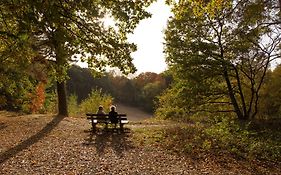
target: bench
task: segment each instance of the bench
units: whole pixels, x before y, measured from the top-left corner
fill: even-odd
[[[86,115],[88,120],[90,120],[92,126],[92,130],[95,131],[96,131],[96,125],[99,123],[103,123],[107,125],[107,124],[111,124],[111,122],[109,118],[109,114],[101,114],[87,113]],[[125,114],[117,114],[118,123],[116,124],[119,124],[121,130],[123,131],[124,127],[123,129],[124,124],[126,124],[130,121],[128,121],[126,116],[128,115]]]

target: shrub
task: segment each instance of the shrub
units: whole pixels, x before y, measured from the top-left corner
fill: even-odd
[[[213,150],[218,149],[215,151],[226,150],[237,156],[249,159],[262,159],[276,161],[280,161],[281,145],[281,139],[276,135],[280,135],[280,131],[270,129],[270,127],[266,128],[267,127],[258,128],[257,125],[252,122],[243,122],[227,118],[224,118],[223,120],[205,129],[204,132],[208,138],[212,140],[212,144]]]
[[[97,111],[99,106],[102,105],[104,108],[105,112],[109,112],[109,109],[112,104],[113,100],[113,99],[110,95],[102,93],[101,89],[99,90],[92,90],[92,91],[87,99],[83,100],[79,106],[80,110],[80,113],[92,113]]]
[[[46,93],[46,97],[44,106],[45,108],[45,112],[47,113],[56,114],[58,112],[57,105],[58,104],[57,99],[57,95],[55,91],[51,91],[51,92]]]
[[[68,98],[68,105],[69,115],[72,116],[78,116],[80,112],[80,109],[78,104],[77,101],[78,98],[76,94],[71,94]]]

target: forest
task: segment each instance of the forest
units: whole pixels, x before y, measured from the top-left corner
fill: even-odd
[[[0,0],[0,110],[14,112],[20,115],[54,115],[63,117],[54,127],[67,120],[78,123],[84,121],[86,113],[96,111],[100,105],[107,106],[118,103],[137,108],[154,115],[150,120],[132,123],[128,125],[131,135],[126,135],[135,146],[121,145],[123,151],[129,147],[144,147],[146,151],[152,149],[172,151],[176,155],[183,155],[192,161],[210,159],[215,160],[206,166],[212,167],[212,163],[220,166],[219,172],[224,174],[223,162],[227,158],[229,174],[234,172],[234,161],[239,170],[238,174],[261,174],[280,174],[281,155],[281,0],[165,0],[166,4],[170,6],[173,15],[168,19],[164,34],[164,51],[167,70],[161,73],[145,72],[132,76],[136,71],[131,53],[137,50],[137,45],[128,41],[128,34],[132,33],[141,20],[151,17],[150,13],[145,9],[156,0],[125,1],[121,0],[111,1],[87,0],[76,1],[66,0]],[[0,148],[0,165],[10,159],[9,149]],[[109,16],[115,21],[115,26],[105,26],[103,19]],[[5,130],[7,121],[0,117],[0,130]],[[87,63],[88,67],[84,69],[75,63],[79,61]],[[162,170],[154,170],[147,168],[145,172],[153,174]],[[25,150],[26,145],[21,145],[25,149],[11,148],[14,152]],[[80,133],[78,127],[73,132],[80,134],[82,138],[87,136]],[[94,138],[102,143],[97,133]],[[219,173],[212,169],[210,175]],[[0,134],[0,139],[9,138]],[[203,173],[201,168],[195,174]],[[48,130],[44,136],[52,132]],[[247,169],[243,169],[245,161]],[[125,140],[121,135],[119,140]],[[118,73],[111,70],[118,69]],[[84,128],[87,124],[80,124]],[[135,174],[137,170],[129,174]]]
[[[68,71],[69,76],[69,80],[67,82],[67,88],[68,94],[72,94],[77,96],[77,102],[80,103],[81,101],[86,99],[92,90],[101,90],[102,93],[112,96],[116,103],[121,103],[141,108],[147,112],[151,113],[155,110],[157,97],[168,87],[172,80],[171,76],[164,73],[159,74],[151,72],[144,72],[133,78],[128,78],[123,75],[115,75],[114,72],[109,72],[100,77],[94,78],[91,73],[87,68],[81,68],[78,66],[74,66]]]

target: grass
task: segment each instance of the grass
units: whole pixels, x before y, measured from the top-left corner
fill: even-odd
[[[266,125],[266,123],[253,123],[243,124],[236,121],[227,120],[211,125],[197,123],[193,124],[189,123],[178,123],[153,119],[140,123],[147,126],[158,123],[160,125],[153,127],[145,127],[135,128],[133,138],[136,144],[143,146],[149,145],[155,147],[159,147],[175,153],[191,155],[197,157],[202,155],[211,154],[216,156],[225,155],[234,157],[236,159],[253,160],[277,162],[281,160],[281,134],[280,127],[272,127],[272,125]]]

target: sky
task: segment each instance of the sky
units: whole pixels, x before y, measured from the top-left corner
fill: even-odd
[[[151,72],[160,73],[166,70],[167,66],[165,62],[165,59],[163,51],[164,35],[164,29],[166,28],[167,20],[172,14],[169,7],[165,4],[165,0],[156,0],[158,1],[150,5],[146,10],[152,14],[151,17],[143,20],[138,24],[133,33],[128,35],[128,41],[137,44],[137,51],[130,54],[133,58],[133,62],[137,69],[135,76],[143,72]],[[104,21],[106,25],[114,25],[113,19],[107,19]],[[87,63],[83,63],[79,61],[78,65],[82,67],[87,67]]]
[[[133,35],[129,35],[129,41],[134,43],[137,45],[138,49],[136,52],[132,53],[133,61],[134,64],[138,70],[137,73],[138,74],[142,72],[151,72],[160,73],[167,69],[163,52],[164,34],[163,32],[166,26],[169,16],[171,16],[170,8],[165,4],[165,0],[158,0],[158,1],[149,6],[147,10],[152,14],[152,17],[145,19],[140,22],[135,30]]]

